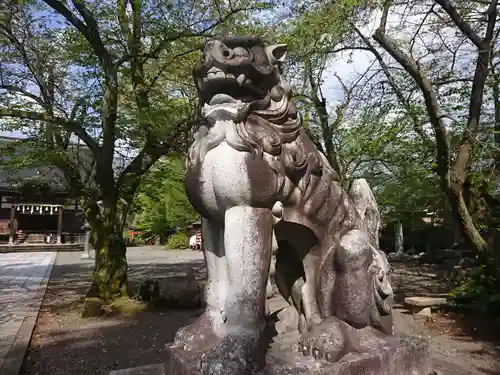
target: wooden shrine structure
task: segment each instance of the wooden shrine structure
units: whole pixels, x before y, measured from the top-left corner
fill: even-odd
[[[61,171],[51,165],[34,168],[26,168],[10,173],[4,170],[0,170],[0,247],[6,251],[16,251],[15,247],[38,246],[47,250],[47,246],[70,247],[82,250],[85,236],[83,211],[79,203],[79,197],[73,197],[64,186]],[[12,138],[0,137],[0,142],[8,142]],[[6,246],[13,249],[7,250]]]

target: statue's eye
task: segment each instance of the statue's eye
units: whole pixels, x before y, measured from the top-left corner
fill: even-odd
[[[234,51],[234,55],[237,57],[249,57],[249,52],[245,48],[239,47],[235,47],[233,51]]]

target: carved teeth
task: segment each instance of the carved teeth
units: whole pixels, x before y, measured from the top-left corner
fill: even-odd
[[[232,74],[230,73],[226,75],[226,78],[230,78],[234,79],[236,77]]]
[[[214,66],[212,67],[208,70],[207,75],[214,74],[215,74],[221,70],[219,69]]]
[[[248,79],[245,81],[245,84],[250,85],[252,84],[252,80]]]
[[[246,78],[244,74],[240,74],[236,79],[239,85],[242,86],[245,81],[245,77]]]

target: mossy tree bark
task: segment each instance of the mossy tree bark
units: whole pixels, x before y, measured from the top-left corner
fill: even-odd
[[[119,212],[117,202],[113,200],[105,200],[98,203],[90,204],[87,213],[87,217],[91,226],[92,232],[91,240],[95,251],[95,268],[93,274],[92,294],[97,297],[105,301],[110,301],[118,297],[126,296],[128,294],[126,248],[125,242],[123,236],[123,216],[126,216],[126,212]]]
[[[96,250],[95,269],[93,275],[93,282],[100,298],[105,301],[109,301],[119,297],[128,295],[127,289],[128,285],[127,280],[127,271],[126,248],[125,243],[121,235],[116,233],[109,236],[103,233],[98,233],[96,236],[100,245]]]

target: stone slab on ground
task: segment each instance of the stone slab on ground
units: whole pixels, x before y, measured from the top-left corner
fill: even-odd
[[[21,367],[36,321],[56,255],[54,252],[38,252],[36,253],[8,253],[0,254],[0,335],[2,339],[0,343],[0,375],[17,375]]]
[[[376,352],[349,354],[343,357],[339,362],[331,363],[304,356],[297,351],[296,337],[284,335],[272,344],[266,360],[266,367],[256,375],[356,375],[360,374],[367,375],[430,375],[431,371],[430,347],[427,341],[415,337],[405,336],[400,337],[399,345],[382,349]],[[182,347],[166,345],[166,374],[171,375],[199,375],[198,364],[200,357],[205,353],[193,351],[185,351]]]
[[[437,306],[444,305],[448,302],[446,298],[436,297],[430,297],[418,296],[416,297],[406,297],[404,301],[405,301],[405,305],[406,304],[417,307],[433,307]]]
[[[416,311],[416,315],[422,317],[428,317],[432,316],[432,311],[430,307],[425,307],[419,311]]]
[[[165,375],[165,367],[163,363],[155,364],[137,367],[119,370],[112,371],[109,375]]]

